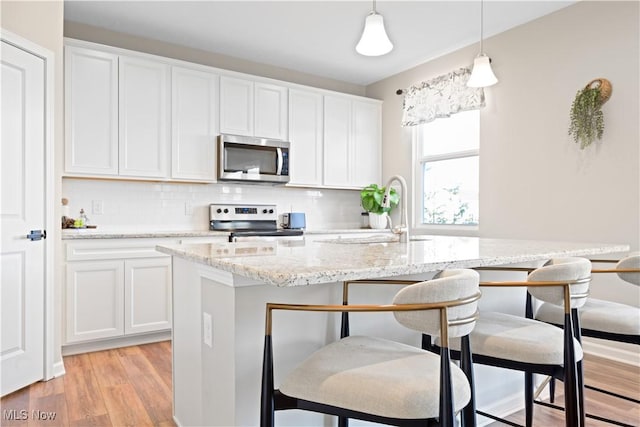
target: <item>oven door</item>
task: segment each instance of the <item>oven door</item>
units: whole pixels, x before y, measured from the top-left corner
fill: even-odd
[[[219,135],[219,180],[226,181],[258,182],[277,183],[289,183],[289,142],[231,135]]]

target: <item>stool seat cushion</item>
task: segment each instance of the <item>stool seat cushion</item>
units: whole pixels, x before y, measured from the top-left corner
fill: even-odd
[[[407,345],[373,337],[352,336],[330,344],[315,352],[291,372],[279,388],[282,393],[289,396],[310,401],[388,417],[413,419],[438,417],[440,389],[439,385],[440,359],[438,355]],[[461,409],[470,401],[470,388],[465,374],[452,362],[451,370],[455,412]]]
[[[513,361],[536,364],[557,365],[562,366],[564,362],[564,331],[560,328],[535,320],[508,314],[496,312],[480,312],[480,317],[477,321],[474,329],[470,335],[471,352],[475,354]],[[574,339],[575,352],[577,361],[582,360],[583,354],[582,349],[578,341]],[[452,339],[449,344],[451,349],[460,350],[460,339]]]
[[[583,307],[578,309],[580,320],[581,328],[590,330],[627,335],[640,335],[640,309],[636,307],[630,306],[624,304],[597,299],[589,298]],[[556,324],[563,324],[564,313],[561,308],[544,302],[539,308],[535,315],[536,319],[546,322]]]

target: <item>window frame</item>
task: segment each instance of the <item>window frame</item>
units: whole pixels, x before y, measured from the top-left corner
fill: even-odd
[[[424,163],[429,162],[474,157],[478,157],[478,162],[480,162],[480,148],[471,149],[432,155],[421,156],[422,140],[419,129],[420,125],[412,127],[411,135],[412,143],[412,166],[413,206],[413,229],[429,234],[445,234],[454,235],[477,236],[479,233],[480,220],[475,224],[471,225],[457,224],[423,224],[422,221],[423,216],[424,190],[423,167]],[[480,197],[478,197],[478,205],[480,205]],[[478,182],[480,178],[478,175]]]

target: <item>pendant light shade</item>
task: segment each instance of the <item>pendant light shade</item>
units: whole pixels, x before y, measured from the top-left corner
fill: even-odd
[[[367,17],[366,16],[365,26],[360,40],[356,46],[356,50],[359,54],[367,56],[380,56],[389,52],[394,48],[386,33],[382,15],[378,14],[375,9],[375,0],[374,2],[373,9]]]
[[[467,83],[467,86],[472,87],[487,87],[496,84],[498,80],[493,71],[490,64],[490,58],[486,55],[481,53],[475,58],[472,73]]]
[[[472,87],[487,87],[496,84],[498,80],[491,67],[491,59],[483,52],[483,0],[480,0],[481,7],[480,38],[480,52],[474,60],[474,63],[471,75],[467,83],[467,86]]]

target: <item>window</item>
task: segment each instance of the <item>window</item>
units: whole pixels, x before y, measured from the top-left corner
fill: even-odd
[[[452,115],[448,118],[438,119],[415,127],[414,139],[416,172],[414,187],[416,191],[417,226],[477,226],[479,222],[479,110],[471,110]]]

